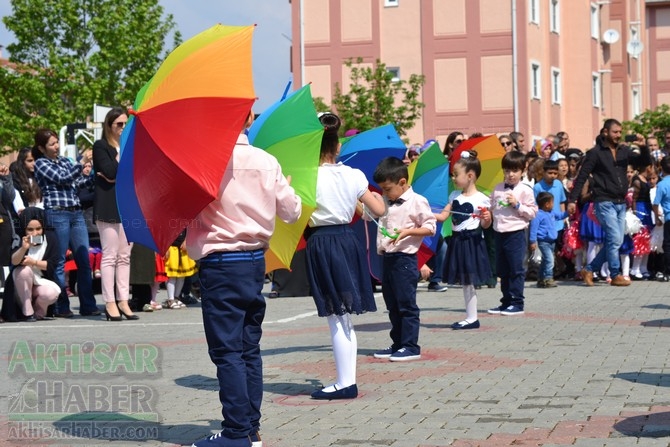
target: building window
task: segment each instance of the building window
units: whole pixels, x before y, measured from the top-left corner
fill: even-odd
[[[530,22],[532,23],[539,24],[540,22],[540,0],[529,0],[529,6],[530,10],[529,12]]]
[[[599,7],[596,3],[591,3],[590,11],[591,17],[591,37],[595,39],[599,39],[600,35],[600,26]]]
[[[594,72],[592,75],[592,103],[593,107],[600,108],[601,106],[601,77],[599,73]]]
[[[550,22],[551,32],[558,33],[560,32],[560,7],[559,0],[550,0]]]
[[[398,67],[387,67],[387,72],[391,74],[392,76],[391,82],[399,82],[400,80],[400,68]]]
[[[531,99],[541,99],[541,68],[539,62],[531,62],[531,71],[530,75],[531,85]]]
[[[562,100],[561,75],[561,70],[552,66],[551,72],[552,100],[552,104],[561,104]]]
[[[641,113],[642,109],[640,90],[639,87],[634,87],[632,90],[632,114],[631,119],[635,118],[637,116]]]
[[[399,0],[385,0],[384,3],[384,7],[395,7],[399,6]]]

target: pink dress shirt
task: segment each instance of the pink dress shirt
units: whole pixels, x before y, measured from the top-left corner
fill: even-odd
[[[275,226],[275,215],[287,223],[295,222],[301,216],[301,201],[282,173],[281,168],[275,157],[260,149],[250,145],[246,134],[240,134],[220,186],[218,198],[208,205],[196,218],[189,227],[185,241],[190,258],[199,259],[213,252],[248,251],[267,248]]]
[[[400,196],[404,203],[397,205],[389,205],[387,201],[387,210],[385,215],[379,218],[379,224],[387,228],[390,233],[394,233],[394,229],[428,228],[434,236],[436,229],[436,219],[426,198],[414,192],[411,187]],[[377,251],[379,254],[390,253],[401,253],[412,254],[417,253],[423,240],[423,236],[413,236],[407,237],[394,244],[394,240],[385,236],[378,229],[377,240]]]
[[[505,183],[497,184],[491,194],[491,210],[493,218],[493,226],[495,231],[502,232],[511,232],[524,229],[529,226],[529,222],[536,216],[538,209],[535,201],[533,189],[526,184],[519,182],[512,188],[505,189]],[[518,209],[508,205],[507,195],[511,192],[519,203]]]

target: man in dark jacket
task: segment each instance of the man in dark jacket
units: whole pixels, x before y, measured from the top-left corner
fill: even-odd
[[[571,214],[575,212],[577,200],[585,182],[589,178],[596,215],[605,234],[604,246],[593,260],[581,273],[586,286],[593,286],[593,272],[600,270],[604,262],[608,262],[612,286],[629,286],[630,280],[621,275],[619,249],[623,241],[624,233],[626,205],[625,200],[628,188],[628,183],[626,175],[627,165],[632,164],[636,166],[650,164],[651,162],[649,151],[645,146],[640,147],[638,153],[628,146],[619,144],[622,132],[621,123],[614,119],[607,119],[595,146],[587,152],[581,169],[574,183],[567,210]]]

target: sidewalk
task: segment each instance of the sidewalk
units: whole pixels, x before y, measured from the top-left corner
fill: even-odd
[[[464,317],[462,290],[457,287],[443,293],[427,292],[425,283],[420,286],[422,360],[402,364],[372,358],[373,351],[389,346],[389,325],[382,298],[377,296],[378,312],[354,316],[359,347],[358,366],[359,398],[348,401],[314,401],[308,396],[315,388],[332,383],[335,377],[327,322],[317,317],[311,297],[269,299],[262,343],[265,385],[261,434],[264,447],[353,446],[431,447],[502,446],[670,446],[669,346],[670,342],[670,298],[668,283],[638,281],[623,289],[600,283],[590,289],[573,282],[560,282],[556,289],[539,289],[527,281],[526,315],[510,317],[486,314],[485,309],[499,305],[499,288],[479,290],[481,330],[453,331],[448,326]],[[140,314],[140,321],[107,322],[97,317],[76,317],[72,320],[0,325],[0,348],[5,380],[0,381],[0,394],[6,397],[0,413],[0,445],[183,446],[219,430],[220,411],[215,370],[208,357],[198,304],[185,309]],[[60,362],[47,360],[60,355]]]

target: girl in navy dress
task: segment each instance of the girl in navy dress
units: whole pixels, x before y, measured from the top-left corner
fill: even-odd
[[[466,318],[451,325],[453,330],[476,329],[480,327],[477,312],[477,298],[475,286],[486,282],[490,278],[491,273],[486,246],[482,230],[491,227],[490,200],[488,196],[478,191],[475,184],[477,179],[481,173],[481,166],[475,151],[465,151],[454,165],[452,175],[455,186],[460,189],[451,193],[447,205],[443,211],[437,215],[438,221],[444,221],[451,213],[453,229],[452,240],[448,246],[445,267],[444,277],[449,284],[460,282],[463,288],[466,312]]]
[[[340,120],[335,114],[325,113],[319,118],[324,127],[317,181],[316,201],[317,207],[310,219],[306,250],[307,271],[312,294],[319,316],[327,318],[331,334],[337,377],[336,383],[311,393],[313,399],[351,399],[357,397],[356,372],[357,340],[350,314],[377,311],[364,251],[350,225],[359,200],[376,216],[384,215],[386,207],[380,195],[369,191],[366,177],[361,171],[336,162],[340,149],[338,134]]]

